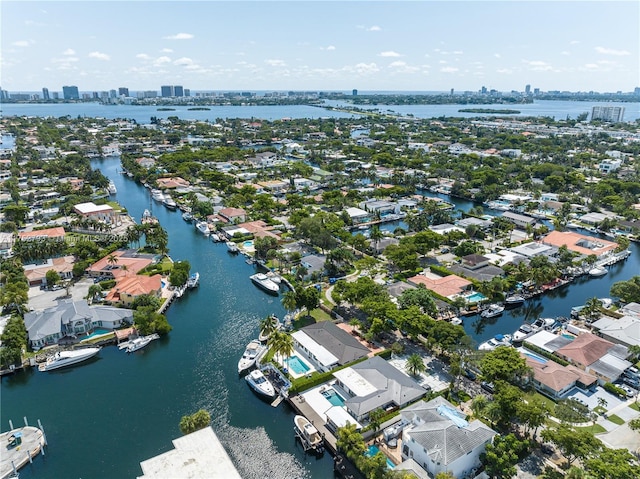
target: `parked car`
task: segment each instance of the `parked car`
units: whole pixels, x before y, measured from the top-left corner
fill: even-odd
[[[464,369],[463,374],[469,379],[473,381],[477,379],[477,376],[472,370],[468,369]]]
[[[481,387],[487,391],[491,393],[494,393],[494,386],[493,384],[489,382],[484,381],[481,383]]]
[[[540,447],[542,453],[550,455],[554,454],[555,450],[551,445],[543,443]]]

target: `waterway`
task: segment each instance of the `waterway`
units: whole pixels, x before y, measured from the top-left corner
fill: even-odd
[[[182,416],[203,408],[211,412],[213,427],[245,478],[265,478],[330,477],[333,463],[328,453],[322,457],[306,456],[294,439],[292,410],[284,403],[274,409],[254,394],[237,374],[237,362],[248,342],[258,336],[258,321],[271,313],[281,316],[285,313],[278,297],[272,297],[257,289],[248,278],[255,270],[240,256],[231,256],[223,244],[215,244],[182,220],[180,212],[172,212],[155,203],[152,210],[169,234],[170,253],[174,260],[188,260],[200,274],[200,287],[189,291],[169,308],[167,318],[173,328],[168,337],[153,342],[140,352],[128,355],[114,347],[105,347],[93,363],[47,374],[33,370],[2,378],[2,430],[8,429],[8,419],[17,425],[25,415],[32,423],[41,418],[50,444],[46,456],[21,470],[21,479],[36,477],[94,478],[135,477],[141,474],[139,462],[172,448],[171,440],[181,435],[178,425]],[[116,198],[138,220],[150,204],[148,190],[116,172],[120,161],[111,159],[93,162],[117,184]]]
[[[353,118],[357,115],[307,105],[243,106],[209,106],[210,110],[189,110],[190,106],[171,106],[174,111],[158,111],[158,106],[118,105],[106,105],[99,103],[4,103],[0,105],[2,116],[79,117],[77,116],[132,119],[141,124],[150,122],[152,115],[163,120],[173,115],[183,119],[205,120],[214,121],[219,118],[252,118],[270,120],[279,120],[283,118]],[[520,110],[519,114],[508,116],[519,117],[549,117],[561,120],[568,118],[575,119],[585,112],[590,114],[593,106],[620,106],[625,108],[624,122],[632,122],[640,117],[640,103],[624,102],[620,103],[612,102],[566,101],[537,100],[529,104],[503,105],[496,104],[476,105],[357,105],[361,109],[378,109],[384,113],[407,115],[412,115],[417,118],[462,117],[463,118],[488,117],[496,115],[459,112],[460,109],[471,108],[510,109]],[[343,101],[325,100],[327,106],[351,108],[352,104]]]

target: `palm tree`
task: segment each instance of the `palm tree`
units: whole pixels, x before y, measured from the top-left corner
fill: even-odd
[[[114,265],[118,263],[118,256],[112,253],[107,258],[107,263],[109,264],[110,268],[110,269],[114,267]]]
[[[274,332],[278,330],[278,324],[277,319],[272,315],[270,315],[260,321],[259,332],[260,330],[260,335],[268,339]]]
[[[283,307],[289,312],[293,312],[297,307],[297,299],[295,291],[288,291],[283,294],[282,303]]]
[[[406,370],[409,374],[413,376],[417,376],[426,370],[426,366],[425,365],[422,357],[416,353],[412,353],[408,358],[405,366]]]
[[[284,359],[282,363],[286,363],[286,359],[290,357],[294,350],[293,343],[293,339],[290,334],[284,331],[274,331],[269,338],[267,343],[271,349],[272,348],[274,352],[274,356],[280,356],[281,359]]]
[[[377,255],[377,251],[379,242],[383,237],[383,233],[377,225],[373,225],[371,229],[370,234],[370,238],[373,242],[374,246],[374,255]]]

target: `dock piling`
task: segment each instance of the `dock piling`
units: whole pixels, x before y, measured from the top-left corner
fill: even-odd
[[[45,432],[40,420],[39,418],[38,421],[38,426],[41,431],[42,431],[44,444],[45,446],[48,445],[48,444]],[[43,456],[44,454],[44,449],[43,451]]]
[[[23,417],[25,425],[27,427],[29,426],[26,416]]]
[[[12,420],[9,420],[10,431],[11,430],[15,429],[14,428],[13,425]]]
[[[30,464],[34,463],[33,462],[32,456],[31,455],[29,451],[29,450],[26,451],[27,457],[28,459]]]

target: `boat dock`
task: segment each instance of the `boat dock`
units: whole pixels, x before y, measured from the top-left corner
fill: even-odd
[[[310,406],[306,403],[305,399],[302,395],[298,394],[287,398],[288,403],[296,413],[305,416],[315,427],[323,438],[324,440],[325,447],[327,447],[331,453],[335,455],[337,451],[337,439],[331,431],[326,427],[324,419]]]
[[[40,428],[26,425],[27,422],[25,417],[25,427],[14,428],[10,421],[11,430],[0,434],[0,442],[3,452],[0,456],[0,479],[4,479],[13,476],[17,477],[16,472],[28,463],[32,463],[34,458],[40,453],[44,454],[44,447],[46,444],[46,437],[39,421]]]
[[[288,397],[290,386],[291,388],[291,383],[282,372],[277,369],[272,363],[268,363],[259,367],[259,368],[268,380],[270,381],[277,393],[277,396],[271,404],[271,406],[276,407],[285,399]]]

